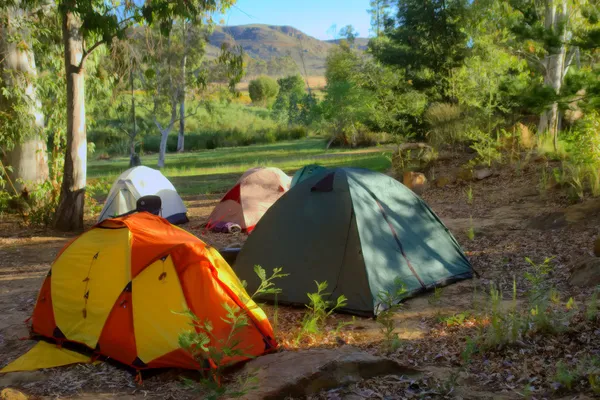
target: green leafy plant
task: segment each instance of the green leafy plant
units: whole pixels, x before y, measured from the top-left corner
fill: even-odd
[[[470,225],[466,232],[467,236],[469,240],[474,240],[476,235],[475,234],[472,217],[469,218],[469,223]]]
[[[403,307],[400,303],[406,292],[406,286],[399,277],[394,280],[394,285],[392,291],[380,291],[377,296],[378,300],[379,300],[377,308],[379,312],[377,316],[377,321],[380,325],[380,329],[383,334],[385,339],[384,344],[385,351],[389,352],[393,352],[399,348],[401,344],[401,342],[396,331],[395,322],[393,318],[394,314]]]
[[[443,292],[443,288],[441,287],[435,287],[434,290],[433,296],[430,296],[428,299],[429,304],[434,305],[438,305],[441,300],[441,299]]]
[[[465,347],[461,353],[461,357],[464,365],[468,365],[470,364],[472,360],[472,356],[478,352],[478,348],[476,340],[470,337],[466,338],[466,343]]]
[[[266,272],[260,265],[254,265],[254,271],[257,275],[260,278],[261,282],[258,287],[254,294],[252,294],[251,298],[255,298],[256,296],[268,294],[279,294],[283,291],[275,286],[274,280],[290,276],[286,273],[282,273],[283,268],[274,268],[271,276],[267,277]],[[246,286],[246,282],[243,282],[243,285]]]
[[[200,365],[211,365],[210,371],[203,371],[203,376],[199,382],[207,399],[216,400],[224,396],[235,397],[243,397],[252,387],[247,387],[251,379],[243,382],[240,388],[231,389],[231,386],[221,384],[224,369],[228,364],[227,360],[237,357],[254,358],[241,347],[242,342],[237,337],[240,331],[249,325],[249,318],[241,308],[224,303],[223,307],[226,311],[226,316],[221,318],[229,327],[227,334],[223,336],[214,334],[214,328],[211,320],[201,320],[188,310],[183,313],[191,319],[192,330],[185,332],[179,336],[179,345],[193,356]],[[196,384],[188,380],[188,384]]]
[[[187,379],[183,379],[187,385],[200,388],[205,399],[212,400],[217,400],[223,397],[234,398],[244,397],[247,393],[257,388],[255,375],[239,376],[234,384],[228,385],[222,385],[223,371],[230,365],[230,361],[238,357],[253,358],[253,356],[247,353],[248,348],[243,346],[243,342],[238,337],[239,332],[249,325],[249,318],[246,311],[237,306],[224,303],[222,305],[226,312],[226,316],[221,318],[229,327],[226,336],[221,331],[218,335],[214,334],[213,322],[208,319],[201,320],[189,310],[179,313],[190,318],[192,329],[182,333],[178,338],[180,347],[188,352],[198,361],[199,365],[210,365],[209,369],[201,369],[202,377],[199,382]],[[290,275],[282,273],[282,268],[274,268],[271,276],[267,277],[264,269],[257,264],[254,269],[261,282],[258,288],[251,298],[263,294],[276,294],[281,293],[281,289],[277,288],[273,280]],[[243,286],[247,282],[242,282]]]
[[[556,365],[556,372],[554,378],[554,380],[558,383],[563,387],[569,390],[573,389],[573,383],[577,380],[578,376],[577,372],[571,367],[566,365],[564,362],[560,361]]]
[[[468,205],[472,205],[473,203],[473,190],[471,184],[468,189],[465,190],[466,200],[466,201]]]
[[[319,282],[315,281],[317,288],[316,292],[306,294],[309,298],[309,304],[305,306],[309,309],[302,320],[301,329],[296,340],[298,341],[306,335],[313,334],[319,334],[325,325],[329,316],[338,309],[345,307],[347,303],[347,299],[344,295],[340,295],[336,300],[335,303],[326,299],[331,294],[324,291],[329,287],[327,281]]]

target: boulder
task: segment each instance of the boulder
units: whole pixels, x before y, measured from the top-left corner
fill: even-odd
[[[571,265],[570,272],[569,282],[572,286],[581,287],[594,287],[600,284],[600,258],[594,257],[586,257],[576,261]]]
[[[427,179],[423,173],[406,171],[408,172],[404,172],[403,179],[403,184],[417,194],[421,195],[425,190],[427,186]]]
[[[354,347],[346,345],[336,349],[311,349],[303,351],[287,351],[266,355],[255,359],[247,363],[239,373],[239,377],[252,377],[256,379],[256,389],[251,391],[244,396],[245,400],[274,399],[282,399],[289,396],[296,397],[302,397],[354,383],[377,376],[392,375],[417,375],[420,371],[410,367],[403,366],[393,360],[369,354]]]
[[[482,180],[489,177],[493,175],[493,173],[491,169],[487,168],[483,168],[479,169],[475,169],[473,172],[474,178],[476,178],[478,180]]]
[[[26,400],[29,398],[25,394],[17,390],[9,388],[4,388],[0,393],[0,400]]]

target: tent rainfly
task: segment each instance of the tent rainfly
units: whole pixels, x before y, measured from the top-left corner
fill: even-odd
[[[250,169],[244,173],[235,185],[227,192],[214,209],[208,219],[208,226],[210,227],[222,222],[237,224],[243,230],[250,233],[264,214],[290,187],[291,178],[278,168],[266,167],[258,167]]]
[[[177,368],[194,369],[216,367],[215,361],[209,358],[200,361],[179,346],[179,336],[200,325],[194,325],[190,312],[200,320],[212,323],[211,345],[219,349],[227,344],[227,336],[232,332],[227,310],[237,310],[245,315],[248,323],[237,331],[235,338],[243,355],[232,354],[220,361],[224,364],[245,360],[276,348],[272,327],[263,311],[251,300],[237,276],[214,248],[207,245],[193,235],[148,212],[142,212],[119,218],[104,220],[71,242],[59,253],[41,287],[32,316],[32,334],[59,346],[38,346],[2,371],[29,370],[87,361],[75,353],[62,351],[63,347],[84,350],[97,356],[109,357],[139,371],[152,368]]]
[[[161,215],[174,225],[182,224],[188,222],[187,210],[181,198],[172,184],[160,171],[143,166],[138,166],[129,169],[122,173],[114,183],[111,189],[99,218],[98,222],[121,215],[136,209],[136,201],[143,196],[154,195],[161,197],[162,205]]]
[[[378,296],[383,292],[394,292],[399,279],[406,288],[405,298],[422,291],[472,277],[472,267],[454,237],[423,200],[403,185],[387,175],[363,169],[338,168],[323,170],[298,183],[268,210],[246,242],[236,260],[234,268],[240,279],[247,281],[249,291],[254,291],[260,283],[252,270],[255,265],[260,265],[268,271],[280,266],[289,276],[278,280],[277,285],[283,292],[277,295],[278,303],[307,304],[307,294],[316,291],[315,281],[327,281],[333,298],[343,294],[349,299],[345,311],[365,315],[376,315],[380,310]],[[274,300],[273,296],[264,296],[265,300]]]

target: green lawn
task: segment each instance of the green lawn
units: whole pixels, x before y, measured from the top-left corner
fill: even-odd
[[[231,148],[224,148],[179,154],[167,154],[165,167],[162,171],[171,181],[182,195],[217,193],[223,192],[233,185],[244,171],[254,166],[266,166],[277,167],[291,175],[298,169],[307,164],[315,163],[325,166],[334,167],[347,166],[367,168],[383,172],[390,167],[389,148],[373,149],[362,149],[366,152],[339,149],[325,150],[326,142],[320,138],[310,138],[296,141],[282,142],[273,144]],[[127,169],[129,160],[126,156],[109,160],[89,161],[88,166],[88,176],[91,182],[106,181],[112,183],[120,173]],[[142,156],[142,164],[156,169],[157,154]]]

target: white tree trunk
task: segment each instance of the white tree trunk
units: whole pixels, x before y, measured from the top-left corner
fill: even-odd
[[[26,103],[29,107],[29,115],[32,126],[23,126],[24,141],[15,144],[14,148],[6,152],[4,163],[13,168],[9,175],[18,191],[26,189],[28,183],[39,183],[45,181],[48,177],[47,145],[41,133],[44,127],[44,119],[34,83],[36,75],[36,66],[28,32],[22,30],[18,31],[16,25],[18,19],[23,17],[23,10],[16,7],[8,7],[6,11],[7,21],[6,25],[0,27],[1,40],[0,45],[0,70],[2,74],[4,85],[10,90],[9,86],[23,86]],[[11,104],[0,96],[1,107],[11,113]],[[17,36],[21,39],[21,43],[8,39],[12,36]]]
[[[548,54],[543,61],[545,68],[544,83],[548,86],[552,87],[556,94],[560,94],[566,70],[565,60],[566,58],[566,47],[565,42],[567,33],[566,28],[566,24],[568,17],[567,0],[546,0],[545,15],[545,28],[561,36],[561,46],[547,49]],[[558,131],[560,124],[560,114],[557,103],[553,103],[551,107],[540,116],[540,121],[538,127],[538,133],[548,132],[553,138],[555,149],[557,146]]]
[[[85,119],[84,71],[80,66],[83,56],[83,38],[81,32],[81,20],[75,13],[67,12],[62,15],[63,38],[65,59],[65,69],[67,76],[67,146],[65,154],[64,172],[59,205],[54,222],[55,228],[65,231],[79,230],[83,228],[84,205],[86,181],[87,147]]]
[[[177,149],[177,152],[183,152],[184,150],[185,119],[185,108],[186,86],[186,70],[188,43],[187,25],[184,19],[182,23],[182,37],[184,48],[183,56],[181,60],[181,85],[180,92],[179,129]]]
[[[161,139],[159,148],[159,152],[158,167],[162,169],[165,165],[165,156],[167,148],[167,142],[168,136],[171,130],[171,127],[169,127],[166,129],[161,130]]]

